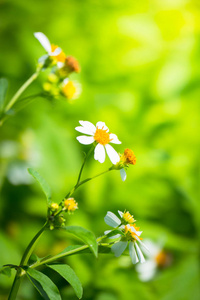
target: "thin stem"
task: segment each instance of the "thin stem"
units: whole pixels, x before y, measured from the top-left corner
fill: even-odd
[[[27,264],[30,257],[36,244],[44,231],[45,231],[48,225],[48,223],[46,222],[39,232],[36,234],[29,244],[24,253],[21,260],[20,265],[20,266],[25,265]],[[16,299],[17,294],[19,289],[21,277],[21,275],[23,271],[20,267],[17,271],[12,287],[10,293],[8,300],[12,300]]]
[[[78,185],[78,184],[80,181],[83,169],[85,165],[87,159],[91,153],[94,147],[92,146],[88,152],[87,155],[86,154],[82,165],[80,170],[76,185]]]
[[[14,95],[9,102],[5,108],[5,112],[7,112],[14,104],[25,90],[38,76],[40,71],[40,69],[39,69],[24,83]]]

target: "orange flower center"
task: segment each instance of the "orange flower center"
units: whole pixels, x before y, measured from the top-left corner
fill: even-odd
[[[63,94],[69,99],[72,99],[74,96],[76,92],[76,88],[73,83],[72,81],[68,81],[67,83],[62,89]]]
[[[156,262],[159,267],[162,267],[166,265],[167,261],[168,258],[166,253],[163,251],[160,252],[160,254],[159,252],[155,258]]]
[[[58,62],[63,62],[64,64],[66,57],[65,53],[61,50],[61,51],[58,55],[54,56],[51,57],[53,58]],[[56,45],[52,44],[51,47],[51,51],[53,52],[59,47]]]
[[[98,126],[94,135],[94,137],[95,141],[96,141],[102,145],[105,145],[109,143],[112,139],[110,139],[110,136],[108,132],[106,131],[109,129],[104,130],[103,128],[101,129],[99,129]]]
[[[136,163],[136,158],[133,151],[132,150],[127,148],[127,149],[124,150],[124,154],[123,154],[126,161],[126,163],[132,164],[135,165]]]
[[[140,239],[141,240],[143,239],[139,236],[126,225],[124,229],[125,231],[126,237],[130,240],[137,240],[136,237]],[[137,225],[134,224],[132,225],[130,225],[134,227],[137,232],[139,229],[140,228],[135,226]]]

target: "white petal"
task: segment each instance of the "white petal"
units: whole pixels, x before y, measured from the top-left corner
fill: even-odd
[[[135,249],[134,244],[133,242],[130,242],[129,247],[129,253],[133,264],[135,264],[139,262],[139,260],[136,253]]]
[[[49,40],[46,36],[46,35],[41,32],[38,32],[34,33],[34,35],[38,40],[46,51],[49,53],[51,53],[51,45]]]
[[[122,181],[125,181],[127,176],[126,173],[126,172],[123,167],[121,170],[120,168],[120,173]]]
[[[57,62],[57,66],[59,69],[63,67],[64,65],[64,63],[62,62]]]
[[[78,122],[85,128],[90,129],[90,130],[93,135],[96,131],[96,129],[95,124],[94,126],[91,122],[87,121],[82,121],[82,120]]]
[[[42,56],[38,59],[39,64],[40,63],[44,63],[45,61],[49,56],[50,55],[46,54]]]
[[[135,237],[142,246],[143,247],[149,252],[150,252],[149,248],[142,242],[141,241],[139,238]]]
[[[127,246],[128,242],[126,241],[120,241],[116,243],[111,247],[111,250],[114,254],[117,258],[118,257],[123,253]]]
[[[109,233],[113,230],[106,230],[105,232],[104,230],[104,235],[110,234]]]
[[[105,150],[103,145],[99,144],[97,144],[96,148],[95,146],[94,155],[94,159],[100,161],[98,162],[103,163],[105,160]],[[92,138],[94,139],[93,136]]]
[[[124,213],[118,210],[118,213],[122,219]]]
[[[109,211],[108,211],[105,217],[104,218],[105,223],[110,226],[113,227],[118,227],[121,223],[120,219],[113,213]]]
[[[137,254],[137,255],[139,259],[140,263],[144,263],[145,261],[145,259],[142,253],[142,252],[136,242],[135,243],[135,247]]]
[[[54,51],[49,54],[52,56],[56,56],[60,54],[62,50],[60,47],[57,47]]]
[[[90,128],[86,127],[78,126],[74,129],[82,133],[90,135],[94,135],[93,134]]]
[[[109,131],[109,130],[107,126],[106,126],[104,122],[99,121],[98,123],[97,121],[96,127],[99,127],[97,128],[107,130],[108,133]]]
[[[139,273],[139,276],[140,280],[144,281],[148,281],[152,279],[154,276],[156,272],[156,263],[152,260],[146,260],[148,261],[144,261],[146,262],[142,264],[138,264],[136,267],[136,269]]]
[[[82,144],[86,145],[90,144],[94,142],[94,138],[89,136],[79,136],[75,138]]]
[[[121,144],[121,140],[120,142],[117,136],[117,135],[110,133],[112,134],[109,134],[110,139],[113,139],[109,142],[112,143],[117,144]]]
[[[109,157],[111,161],[114,165],[118,162],[120,161],[120,159],[119,154],[115,151],[113,147],[108,144],[106,145],[105,146],[106,150]]]

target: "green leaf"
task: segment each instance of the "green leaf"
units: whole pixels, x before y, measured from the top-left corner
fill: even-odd
[[[11,277],[11,267],[7,266],[3,266],[5,267],[1,267],[0,270],[0,274],[10,277]]]
[[[0,111],[4,111],[3,110],[5,103],[6,95],[8,87],[8,80],[5,78],[1,78],[0,81]]]
[[[82,297],[83,291],[81,283],[79,279],[74,271],[70,266],[66,265],[58,265],[54,264],[56,265],[46,265],[49,267],[54,270],[62,276],[65,280],[69,282],[69,283],[73,288],[78,298],[81,299]]]
[[[90,231],[86,229],[79,226],[67,226],[60,228],[66,230],[67,232],[72,234],[79,238],[81,240],[89,246],[89,247],[96,257],[98,256],[98,246],[95,235]]]
[[[46,196],[48,205],[52,204],[51,203],[51,190],[48,184],[45,180],[37,171],[32,168],[28,168],[28,172],[33,176],[40,185],[43,191]]]
[[[61,297],[58,289],[56,285],[51,281],[49,277],[38,271],[34,269],[30,268],[29,267],[26,271],[27,276],[31,282],[45,300],[61,300]]]

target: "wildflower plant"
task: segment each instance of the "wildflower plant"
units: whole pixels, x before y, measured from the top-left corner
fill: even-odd
[[[66,220],[73,217],[77,210],[80,199],[75,199],[74,194],[77,189],[84,184],[102,175],[111,171],[118,170],[121,172],[122,180],[126,180],[122,170],[126,169],[130,164],[134,165],[136,161],[133,151],[127,148],[123,154],[118,153],[117,148],[121,143],[116,134],[110,133],[108,128],[104,122],[98,121],[95,125],[88,121],[79,121],[80,126],[74,128],[83,135],[77,136],[77,140],[82,144],[91,146],[89,150],[85,156],[75,183],[73,187],[67,192],[65,197],[58,203],[52,199],[51,189],[43,177],[34,168],[29,168],[28,171],[39,184],[46,198],[47,210],[46,219],[43,226],[33,238],[28,245],[23,254],[19,265],[7,264],[0,269],[0,272],[8,276],[14,268],[16,272],[15,278],[8,299],[12,300],[16,299],[18,291],[22,279],[25,275],[41,295],[45,299],[57,300],[61,299],[59,290],[50,278],[37,268],[43,266],[52,269],[67,281],[72,286],[77,297],[80,299],[83,293],[81,282],[72,268],[59,260],[73,254],[91,253],[96,257],[101,253],[114,253],[115,257],[121,256],[128,246],[130,256],[133,264],[145,262],[145,259],[142,251],[146,247],[141,238],[142,231],[137,227],[135,218],[127,211],[118,211],[119,217],[111,212],[107,212],[105,219],[105,223],[113,228],[104,232],[100,237],[96,238],[93,232],[80,226],[66,226]],[[46,93],[47,91],[47,85],[50,84],[48,92],[52,92],[51,88],[54,87],[54,97],[60,89],[67,98],[72,99],[74,88],[72,83],[67,76],[72,72],[78,72],[80,69],[76,60],[71,57],[66,57],[64,53],[60,47],[50,44],[48,39],[43,33],[39,32],[34,35],[39,41],[47,53],[39,59],[36,73],[23,85],[7,105],[3,106],[2,115],[2,125],[5,116],[28,86],[39,74],[43,69],[50,68],[51,71],[46,82]],[[37,257],[33,260],[33,255],[35,247],[39,240],[46,231],[52,231],[55,230],[62,230],[73,235],[84,244],[69,246],[61,252],[54,255],[41,258]],[[111,166],[107,169],[91,177],[83,178],[83,170],[89,156],[94,150],[94,159],[103,164],[107,154],[111,162]],[[5,96],[7,81],[1,79],[1,100]],[[109,144],[115,144],[115,149]]]

